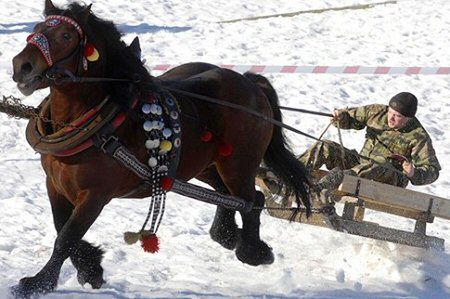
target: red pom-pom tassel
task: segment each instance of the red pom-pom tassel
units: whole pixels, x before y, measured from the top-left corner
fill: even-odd
[[[207,142],[211,141],[213,135],[212,134],[210,131],[206,131],[206,132],[202,134],[201,139],[203,142]]]
[[[225,142],[219,145],[219,155],[226,157],[231,155],[233,152],[233,148],[231,144]]]
[[[159,251],[159,242],[158,238],[155,234],[151,234],[149,235],[141,235],[140,239],[141,243],[141,246],[145,252],[155,253]]]

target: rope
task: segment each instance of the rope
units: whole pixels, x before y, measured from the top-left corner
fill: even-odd
[[[340,144],[339,148],[341,151],[341,157],[343,165],[344,167],[345,163],[345,152],[356,157],[361,158],[382,167],[392,170],[397,173],[403,176],[404,174],[403,172],[395,168],[396,167],[389,168],[382,164],[370,158],[355,152],[348,149],[343,146],[342,137],[339,125],[337,122],[338,136]],[[330,117],[334,117],[333,114],[320,112],[297,108],[288,107],[280,106],[280,109],[292,111],[297,112]],[[312,138],[319,142],[325,142],[321,140],[326,131],[327,131],[333,122],[331,121],[326,128],[319,138]],[[383,146],[387,148],[387,146],[383,143],[377,138],[377,139]],[[330,143],[331,146],[337,146],[333,143]],[[392,153],[392,152],[389,148],[388,150]]]
[[[337,125],[338,137],[341,148],[341,151],[340,151],[343,169],[346,169],[345,162],[345,146],[344,148],[342,137],[341,130],[339,122],[337,122]]]
[[[330,127],[332,124],[332,122],[330,122],[322,133],[319,137],[318,139],[321,141],[322,138],[327,131]]]

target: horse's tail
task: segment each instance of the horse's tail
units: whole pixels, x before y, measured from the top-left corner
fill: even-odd
[[[289,148],[287,141],[282,131],[282,127],[274,126],[272,138],[264,156],[264,162],[267,168],[275,174],[284,186],[284,196],[288,197],[295,194],[297,204],[300,204],[300,198],[307,210],[307,215],[311,214],[311,207],[308,194],[308,187],[309,183],[306,170],[302,163],[297,159]],[[244,74],[245,77],[259,86],[265,94],[269,101],[273,111],[273,115],[274,119],[281,122],[282,117],[279,105],[277,93],[267,78],[261,75],[248,72]]]

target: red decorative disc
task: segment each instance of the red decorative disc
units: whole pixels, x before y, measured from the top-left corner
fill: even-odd
[[[89,43],[85,45],[84,53],[85,57],[88,57],[92,55],[93,54],[94,54],[95,49],[93,45]]]
[[[226,157],[231,155],[233,152],[233,148],[231,144],[225,142],[219,145],[219,155]]]
[[[172,178],[168,177],[163,177],[162,179],[161,177],[160,184],[161,182],[161,187],[164,191],[168,191],[172,186],[174,180]]]
[[[211,141],[211,140],[213,136],[211,132],[210,131],[206,131],[206,132],[202,134],[201,139],[203,142],[207,142]]]

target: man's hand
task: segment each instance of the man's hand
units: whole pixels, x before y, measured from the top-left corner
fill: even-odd
[[[412,178],[414,175],[415,170],[414,166],[411,162],[407,161],[405,161],[402,163],[403,171],[406,175],[408,178]]]
[[[334,123],[341,121],[343,117],[342,112],[341,110],[337,110],[335,109],[332,114],[333,114],[332,122],[336,122]]]

